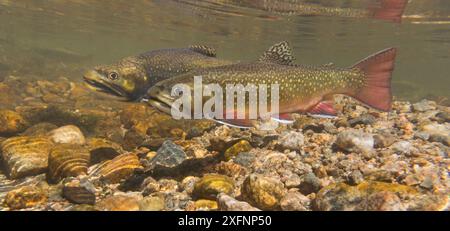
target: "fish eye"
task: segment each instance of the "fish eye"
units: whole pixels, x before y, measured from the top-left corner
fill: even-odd
[[[174,88],[173,86],[172,93],[178,96],[182,94],[183,92],[183,88],[180,86],[175,86]]]
[[[119,78],[119,74],[116,72],[111,72],[108,74],[108,78],[112,80],[117,80]]]

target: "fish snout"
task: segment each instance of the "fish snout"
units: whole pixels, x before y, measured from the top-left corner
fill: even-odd
[[[85,72],[83,76],[83,79],[86,81],[95,81],[101,78],[101,75],[95,70],[90,70],[86,72]]]

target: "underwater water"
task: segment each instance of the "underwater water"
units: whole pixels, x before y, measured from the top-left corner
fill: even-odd
[[[270,45],[283,40],[289,41],[294,50],[297,63],[318,65],[332,62],[339,66],[346,67],[375,52],[388,47],[399,47],[399,54],[393,79],[394,95],[397,99],[418,101],[423,98],[446,98],[450,96],[448,75],[450,59],[450,2],[443,0],[435,0],[409,1],[402,23],[393,23],[368,18],[312,17],[304,17],[273,12],[242,6],[232,1],[218,1],[214,0],[200,1],[189,0],[177,1],[147,0],[125,1],[110,1],[102,0],[93,2],[80,0],[57,1],[15,1],[1,0],[0,8],[0,72],[18,73],[43,79],[51,79],[58,76],[64,76],[72,80],[80,79],[82,72],[96,65],[109,63],[124,57],[159,48],[185,47],[191,44],[206,44],[217,48],[219,57],[234,60],[253,60],[259,57]],[[359,1],[341,0],[334,1],[283,1],[288,2],[322,3],[327,6],[340,7],[365,8],[369,0]]]
[[[280,0],[274,8],[273,0],[45,0],[0,0],[0,210],[101,211],[243,211],[266,210],[274,211],[389,210],[448,210],[450,203],[450,90],[450,0],[410,0],[401,21],[394,22],[361,16],[372,0]],[[273,70],[260,67],[271,62],[284,61],[287,44],[280,41],[289,41],[296,64],[317,65],[318,69],[272,63],[275,73],[289,81],[290,72],[284,72],[286,67],[307,72],[300,82],[306,93],[297,97],[294,91],[299,84],[288,85],[284,98],[299,97],[285,103],[287,108],[299,98],[345,81],[341,79],[325,79],[343,73],[352,78],[345,85],[359,93],[354,95],[367,105],[348,97],[336,96],[332,106],[326,97],[307,113],[291,114],[291,122],[269,130],[228,126],[212,120],[177,120],[163,111],[169,106],[157,85],[146,100],[128,93],[118,85],[133,86],[132,93],[141,86],[131,73],[138,72],[143,57],[127,59],[110,72],[96,66],[114,63],[122,58],[161,48],[186,48],[190,45],[207,45],[215,48],[219,59],[211,58],[211,50],[201,46],[185,49],[169,50],[170,64],[185,60],[195,63],[201,49],[203,62],[257,61],[272,44],[278,43],[275,57],[265,54],[266,61],[251,67],[251,78],[265,83],[264,74]],[[333,67],[349,67],[366,57],[389,47],[399,48],[392,82],[394,99],[391,103],[389,88],[360,80],[383,77],[384,82],[395,55],[395,49],[388,49],[350,70]],[[328,7],[326,12],[335,16],[302,16],[289,10],[305,4],[313,7]],[[336,16],[345,8],[354,9],[351,17]],[[97,80],[106,76],[116,84]],[[155,54],[154,61],[159,65],[159,56]],[[238,68],[237,75],[246,72]],[[317,76],[326,72],[335,74]],[[373,94],[364,94],[368,88]],[[97,93],[110,93],[109,97]]]

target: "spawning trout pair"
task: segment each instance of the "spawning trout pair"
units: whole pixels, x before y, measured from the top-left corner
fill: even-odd
[[[172,104],[181,96],[171,96],[173,87],[178,84],[184,84],[194,90],[194,76],[202,76],[203,84],[219,84],[224,90],[227,84],[238,85],[279,84],[279,114],[276,118],[287,122],[292,122],[291,113],[306,113],[314,115],[336,116],[336,112],[333,106],[333,95],[342,94],[350,96],[371,107],[383,111],[390,111],[392,99],[391,88],[391,79],[397,52],[395,48],[386,49],[368,57],[347,68],[339,68],[328,65],[314,67],[294,64],[290,48],[287,42],[281,42],[270,48],[258,61],[243,63],[234,63],[207,56],[202,58],[207,59],[213,58],[213,61],[205,62],[211,67],[206,67],[198,64],[203,62],[194,61],[198,65],[193,65],[189,62],[196,59],[178,57],[174,64],[179,65],[179,60],[188,61],[182,65],[191,67],[174,71],[180,75],[170,76],[174,69],[167,66],[172,72],[160,71],[158,75],[152,73],[148,63],[151,57],[146,57],[144,62],[134,62],[133,69],[143,69],[147,70],[146,74],[139,77],[118,74],[124,72],[121,65],[113,65],[113,70],[119,75],[113,77],[101,68],[90,72],[85,77],[86,82],[93,88],[99,91],[106,92],[125,98],[135,94],[124,93],[129,91],[125,86],[132,85],[136,86],[136,78],[141,85],[151,86],[144,96],[149,104],[163,112],[170,113]],[[217,122],[239,127],[255,127],[255,121],[248,119],[239,119],[227,120],[223,119]],[[198,56],[183,49],[179,50],[170,50],[170,57],[174,52],[179,51],[188,57],[192,55]],[[166,80],[159,81],[162,77]],[[163,49],[163,53],[169,51]],[[246,108],[250,104],[246,102]],[[147,81],[145,85],[143,79]]]

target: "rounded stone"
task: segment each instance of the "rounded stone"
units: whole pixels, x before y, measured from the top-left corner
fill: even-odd
[[[348,130],[338,134],[336,142],[336,145],[340,148],[346,151],[351,152],[367,152],[373,150],[373,149],[375,142],[373,136],[370,134],[365,133],[357,130]]]
[[[37,175],[43,173],[47,170],[49,153],[53,146],[53,143],[48,139],[44,137],[31,137],[24,136],[20,137],[14,137],[6,140],[1,143],[1,148],[4,165],[11,179],[21,178],[27,176]]]
[[[48,136],[49,136],[51,140],[55,143],[72,144],[84,145],[86,142],[86,140],[83,134],[79,128],[73,125],[69,125],[61,127],[60,127],[49,132]]]
[[[72,144],[57,144],[50,152],[48,160],[48,173],[47,175],[50,182],[56,183],[67,177],[75,177],[81,175],[86,175],[87,173],[90,156],[88,150],[81,146]]]
[[[139,211],[140,207],[139,200],[135,197],[123,195],[115,195],[106,198],[99,202],[95,205],[95,209],[101,211]]]
[[[204,176],[196,183],[192,194],[198,198],[209,199],[215,199],[219,193],[232,194],[234,189],[234,183],[232,179],[227,176],[216,174],[208,174]]]
[[[238,155],[239,153],[251,151],[252,147],[248,141],[246,140],[242,140],[232,146],[226,150],[224,154],[225,160],[230,160],[234,157]]]
[[[47,196],[43,190],[38,187],[34,186],[25,186],[12,191],[7,193],[4,200],[6,205],[12,210],[16,210],[34,207],[38,205],[43,204],[47,201]]]
[[[8,110],[0,110],[0,136],[9,136],[14,135],[23,131],[27,128],[28,124],[28,123],[21,115],[16,112]]]
[[[280,201],[285,195],[287,191],[284,187],[283,183],[277,179],[255,174],[250,174],[245,180],[242,186],[242,196],[251,204],[263,210],[276,210],[280,209]]]

